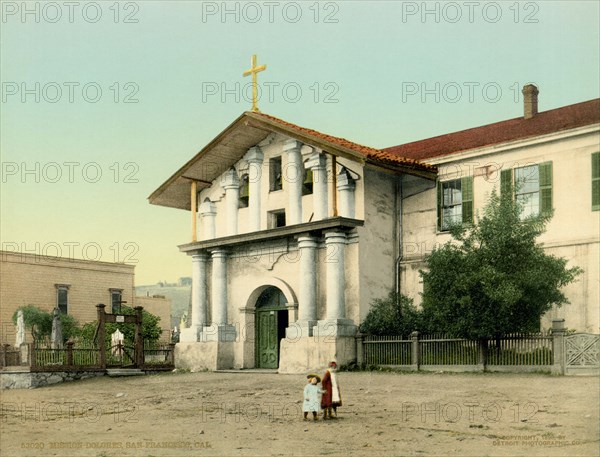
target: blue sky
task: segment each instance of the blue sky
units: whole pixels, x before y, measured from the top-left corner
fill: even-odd
[[[47,255],[135,263],[137,285],[191,275],[191,261],[175,247],[189,241],[189,212],[149,205],[146,197],[244,110],[250,109],[248,78],[241,77],[253,54],[269,68],[258,75],[262,91],[260,110],[285,120],[374,147],[386,147],[523,115],[520,88],[529,81],[538,84],[541,111],[599,97],[599,5],[597,1],[406,2],[396,1],[284,2],[201,2],[191,1],[83,2],[1,2],[0,73],[2,84],[0,147],[2,166],[0,235],[3,249]]]

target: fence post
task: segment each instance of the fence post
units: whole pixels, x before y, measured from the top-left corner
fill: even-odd
[[[358,333],[356,337],[356,346],[357,362],[357,366],[361,368],[364,364],[364,349],[363,344],[364,338],[364,334],[360,333]]]
[[[412,346],[412,355],[411,359],[412,365],[414,371],[419,371],[420,363],[419,337],[419,332],[414,330],[411,334]]]
[[[477,340],[478,350],[478,364],[483,372],[485,372],[487,367],[488,360],[489,344],[489,340],[486,338],[480,338]]]
[[[7,360],[7,353],[8,349],[10,346],[10,344],[4,344],[2,348],[2,361],[0,366],[4,366],[3,367],[8,365]]]
[[[105,305],[103,304],[96,305],[97,309],[98,321],[98,334],[99,339],[98,343],[99,351],[99,360],[101,369],[106,369],[106,351],[105,328],[105,310],[104,312]]]
[[[68,341],[67,344],[67,364],[68,366],[72,366],[74,365],[73,360],[73,347],[74,343],[72,341]]]
[[[566,367],[566,363],[565,342],[564,338],[565,334],[565,320],[562,318],[556,318],[552,320],[552,334],[553,338],[552,351],[553,359],[552,374],[565,375]]]
[[[169,343],[170,353],[170,359],[172,366],[175,366],[175,359],[174,352],[176,344],[174,343]]]
[[[142,332],[143,314],[143,307],[139,306],[134,307],[136,315],[135,334],[134,336],[135,358],[134,362],[137,368],[141,368],[145,363],[144,348],[144,344]]]
[[[36,344],[37,344],[35,340],[30,344],[30,352],[29,350],[30,358],[30,369],[34,369],[37,365]]]

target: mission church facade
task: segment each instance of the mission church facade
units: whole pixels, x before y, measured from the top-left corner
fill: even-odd
[[[331,359],[343,364],[356,359],[355,336],[374,299],[382,298],[395,289],[419,301],[418,269],[423,267],[423,257],[434,244],[448,239],[447,224],[452,221],[470,222],[500,178],[518,180],[523,172],[532,178],[527,195],[517,195],[531,214],[557,206],[548,234],[553,251],[585,269],[584,278],[566,292],[574,303],[569,314],[586,317],[574,321],[588,331],[598,331],[598,213],[593,207],[592,192],[599,192],[595,179],[571,182],[585,197],[579,210],[570,209],[563,190],[555,190],[565,180],[600,172],[594,161],[598,157],[599,100],[537,114],[537,90],[525,89],[526,116],[500,123],[438,138],[380,150],[300,127],[260,112],[245,112],[149,196],[150,203],[191,211],[192,241],[178,247],[192,259],[192,311],[190,327],[183,329],[175,351],[178,366],[189,369],[278,368],[279,372],[299,372],[323,366]],[[571,217],[581,218],[575,229]]]

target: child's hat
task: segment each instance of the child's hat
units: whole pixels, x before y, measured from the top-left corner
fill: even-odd
[[[309,374],[308,376],[307,374],[307,379],[314,378],[312,377],[316,378],[318,383],[322,382],[321,381],[321,380],[320,376],[319,376],[315,374]]]

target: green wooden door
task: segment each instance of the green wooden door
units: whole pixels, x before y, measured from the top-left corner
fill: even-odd
[[[278,368],[278,322],[277,320],[278,312],[274,310],[258,310],[256,315],[257,327],[257,335],[256,366],[259,368]]]

